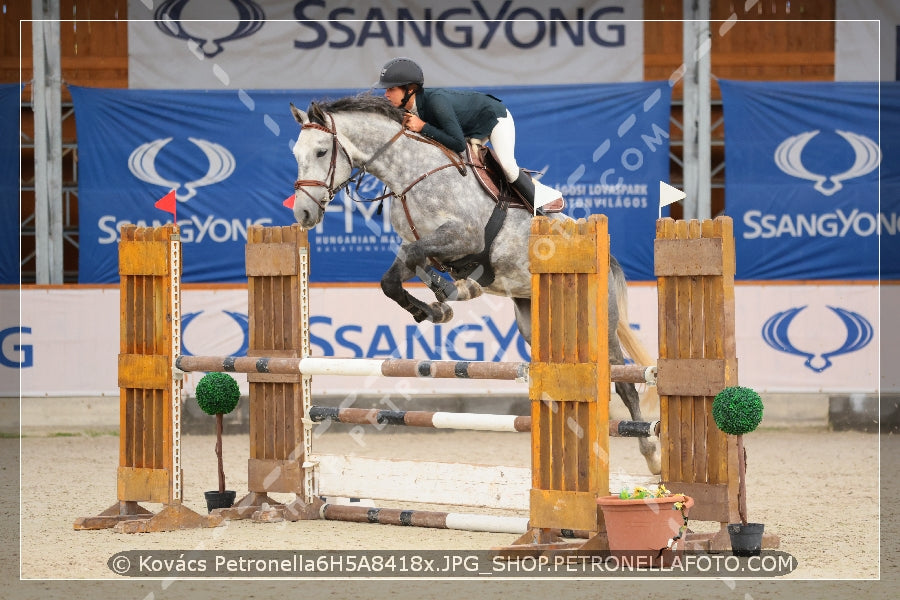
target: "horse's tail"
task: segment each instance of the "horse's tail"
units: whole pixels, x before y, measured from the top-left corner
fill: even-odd
[[[628,316],[627,283],[624,277],[615,277],[615,292],[619,316],[616,333],[625,352],[636,364],[644,366],[656,366],[656,359],[652,357],[637,335],[630,327]],[[659,398],[655,386],[648,386],[641,398],[641,411],[645,418],[656,417],[660,414]]]

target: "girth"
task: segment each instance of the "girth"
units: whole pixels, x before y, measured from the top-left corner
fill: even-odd
[[[444,261],[444,265],[449,268],[452,276],[457,279],[470,278],[481,266],[481,271],[474,280],[483,287],[491,285],[495,278],[495,273],[491,265],[490,256],[492,245],[503,225],[507,215],[508,204],[504,199],[496,203],[484,230],[484,246],[481,252],[468,255],[453,261]]]

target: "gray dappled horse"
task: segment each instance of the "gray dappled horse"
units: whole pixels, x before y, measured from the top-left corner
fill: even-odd
[[[477,257],[485,249],[485,230],[496,205],[472,175],[462,176],[466,168],[460,156],[423,136],[405,130],[401,125],[403,112],[381,97],[366,94],[310,105],[308,113],[291,106],[291,112],[303,128],[292,150],[299,165],[293,215],[303,228],[313,228],[323,219],[326,206],[349,181],[367,172],[383,181],[391,191],[390,222],[403,241],[394,261],[381,280],[382,291],[410,313],[416,321],[446,322],[452,318],[452,310],[444,300],[468,300],[485,292],[513,299],[517,327],[524,338],[530,342],[531,327],[531,279],[527,256],[532,215],[527,210],[509,209],[488,251],[488,257]],[[609,299],[609,352],[611,364],[624,364],[621,341],[638,364],[652,364],[645,349],[627,325],[627,289],[623,272],[617,261],[610,256]],[[634,420],[643,421],[638,393],[632,383],[615,383],[615,387]],[[435,293],[437,301],[427,304],[408,293],[401,284],[418,275]],[[656,439],[639,438],[640,449],[652,473],[660,472],[659,443]],[[453,283],[439,276],[430,265],[430,260],[450,267]],[[553,219],[569,219],[566,215],[554,214]]]

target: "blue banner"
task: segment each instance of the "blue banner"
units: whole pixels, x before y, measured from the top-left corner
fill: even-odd
[[[0,197],[3,208],[2,230],[0,230],[0,284],[18,284],[20,280],[19,223],[19,130],[17,124],[20,119],[21,84],[14,84],[0,84],[0,119],[8,125],[3,127],[0,137]]]
[[[738,279],[823,279],[846,280],[875,279],[879,277],[879,231],[887,243],[882,244],[881,277],[894,279],[900,276],[900,265],[896,241],[900,170],[895,140],[889,135],[879,138],[879,83],[811,82],[741,82],[720,80],[725,118],[726,156],[726,205],[735,222]],[[897,89],[884,86],[881,102],[882,131],[888,132],[888,114],[900,110]]]
[[[228,91],[183,91],[98,89],[71,86],[79,138],[80,283],[116,283],[118,229],[125,223],[152,225],[171,221],[172,216],[153,207],[171,189],[177,190],[177,216],[184,243],[184,281],[189,282],[244,282],[244,251],[248,225],[291,225],[294,215],[281,204],[291,193],[298,168],[290,150],[300,130],[289,111],[289,102],[305,109],[311,100],[346,96],[356,90]],[[543,171],[542,181],[563,191],[569,202],[567,211],[577,218],[601,211],[609,216],[613,250],[631,279],[653,279],[652,248],[658,201],[658,181],[667,179],[670,89],[667,82],[484,89],[505,100],[517,123],[517,159],[522,167]],[[398,238],[389,225],[387,202],[380,214],[377,205],[355,201],[355,195],[341,193],[332,203],[323,222],[311,233],[313,282],[377,282],[393,260]],[[360,193],[364,198],[381,194],[381,183],[367,178]]]

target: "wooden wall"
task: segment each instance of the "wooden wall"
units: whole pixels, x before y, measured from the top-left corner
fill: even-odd
[[[62,90],[63,114],[62,128],[63,144],[62,174],[63,182],[64,282],[77,282],[78,254],[77,149],[75,122],[67,84],[100,87],[126,88],[128,84],[127,15],[127,0],[60,0],[60,59],[63,83]],[[2,2],[7,13],[0,22],[0,83],[20,82],[20,63],[19,44],[21,31],[21,81],[26,83],[23,93],[22,126],[22,255],[25,259],[22,270],[22,283],[34,282],[35,261],[34,212],[34,185],[33,114],[31,102],[32,54],[32,28],[30,22],[19,22],[31,19],[31,2],[27,0]]]
[[[811,0],[711,0],[712,73],[714,77],[712,92],[714,102],[721,97],[714,78],[760,80],[832,80],[834,71],[834,0],[815,1]],[[61,23],[61,61],[63,84],[64,120],[63,124],[65,215],[64,219],[66,281],[77,280],[77,148],[75,128],[66,84],[122,88],[127,87],[127,0],[60,0],[60,19],[83,21]],[[682,0],[644,0],[644,73],[647,80],[668,80],[682,63]],[[31,18],[30,2],[0,0],[7,13],[0,22],[0,82],[19,82],[19,20]],[[23,256],[32,255],[34,250],[33,221],[33,148],[29,145],[33,131],[30,104],[26,104],[22,110],[23,122]],[[724,209],[724,134],[721,105],[713,104],[713,216]],[[673,87],[673,124],[670,128],[673,155],[680,157],[682,137],[680,128],[682,87],[680,82]],[[32,75],[31,23],[22,23],[22,80],[29,81]],[[683,180],[680,166],[672,160],[670,181],[678,186]],[[31,258],[23,268],[23,282],[33,281],[34,262]],[[24,102],[30,103],[31,86],[25,86]],[[674,205],[673,216],[679,217],[680,205]]]

